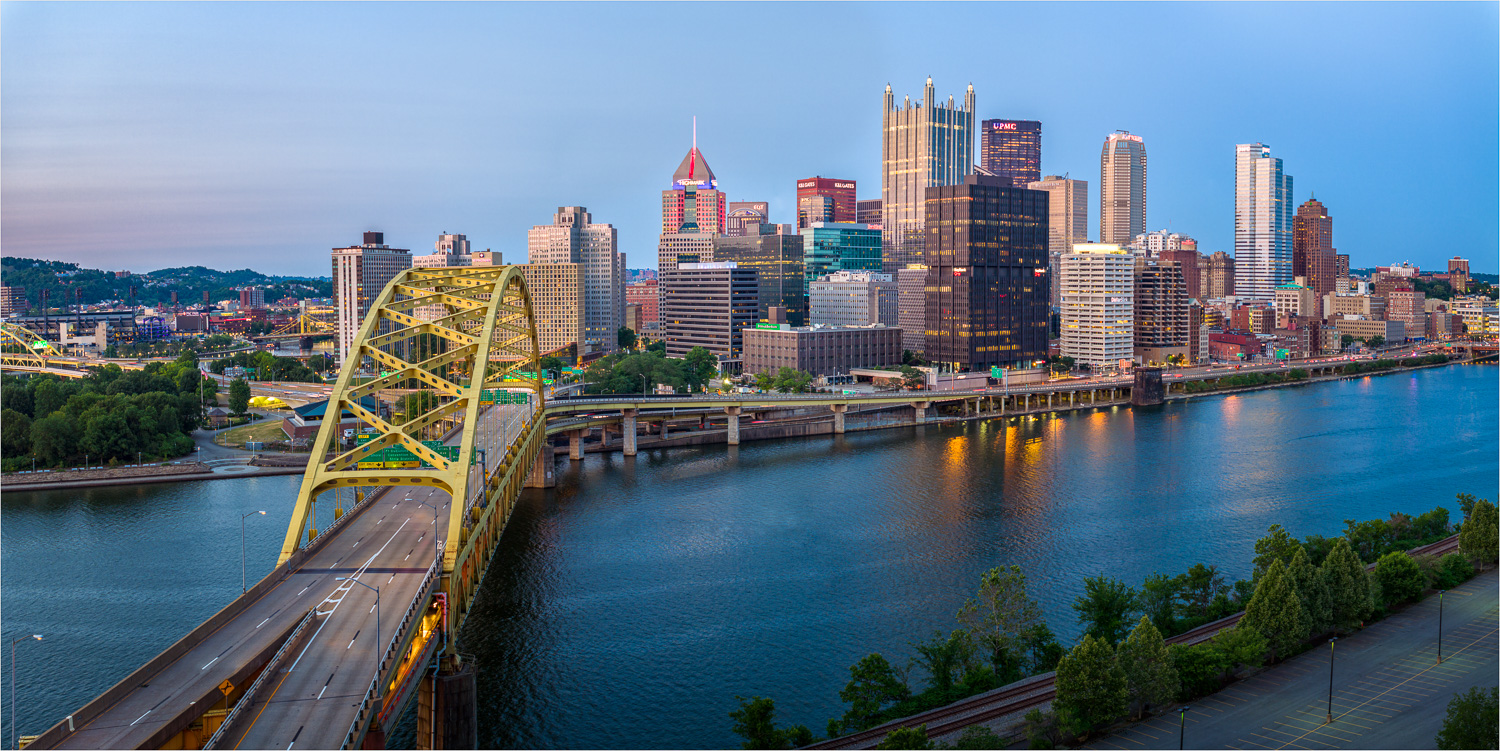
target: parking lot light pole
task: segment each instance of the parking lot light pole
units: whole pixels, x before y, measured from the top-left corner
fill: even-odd
[[[1189,706],[1184,706],[1180,708],[1180,724],[1179,747],[1179,751],[1180,751],[1184,748],[1185,728],[1185,714],[1192,708]]]
[[[1333,670],[1335,650],[1334,647],[1338,637],[1332,637],[1329,642],[1330,646],[1330,671],[1328,700],[1327,711],[1327,724],[1333,721],[1331,710],[1333,687]]]

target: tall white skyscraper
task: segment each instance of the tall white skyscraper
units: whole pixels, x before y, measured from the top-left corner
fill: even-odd
[[[1049,305],[1055,307],[1060,304],[1059,270],[1062,256],[1071,251],[1074,244],[1087,242],[1088,207],[1088,183],[1084,180],[1071,179],[1065,176],[1049,175],[1027,185],[1028,189],[1048,191],[1049,195],[1049,238],[1048,242],[1049,260]]]
[[[532,264],[556,264],[575,263],[583,265],[584,309],[585,338],[588,344],[596,349],[607,351],[617,348],[617,330],[624,325],[625,293],[624,256],[617,251],[617,231],[612,225],[592,223],[590,214],[583,206],[558,207],[553,225],[536,225],[528,233],[528,262]]]
[[[1291,176],[1284,174],[1281,158],[1271,157],[1269,146],[1259,143],[1236,145],[1234,227],[1235,295],[1246,300],[1268,304],[1275,303],[1275,287],[1292,282],[1293,250],[1292,235],[1294,208]]]
[[[1060,273],[1061,299],[1060,312],[1061,354],[1096,368],[1115,367],[1121,360],[1130,361],[1134,354],[1134,259],[1129,251],[1116,244],[1076,244],[1070,252],[1062,256]]]
[[[372,304],[388,284],[402,271],[412,266],[410,250],[391,248],[385,244],[382,232],[364,232],[362,245],[332,249],[333,292],[338,313],[338,344],[337,355],[340,362],[346,359],[359,330]],[[383,322],[380,331],[389,330],[389,322]]]
[[[898,108],[890,85],[885,88],[882,116],[882,192],[883,262],[885,271],[893,273],[912,263],[924,263],[923,252],[925,241],[925,188],[962,184],[974,167],[975,95],[973,85],[969,85],[960,109],[950,95],[946,106],[937,102],[933,80],[928,77],[922,99],[914,107],[909,98]]]
[[[1118,131],[1107,136],[1101,154],[1100,209],[1100,228],[1099,243],[1126,245],[1137,235],[1146,231],[1146,198],[1147,158],[1143,139],[1126,131]]]

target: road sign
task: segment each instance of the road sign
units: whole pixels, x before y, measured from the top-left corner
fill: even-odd
[[[234,689],[234,684],[230,681],[226,679],[217,688],[227,697],[231,694]]]

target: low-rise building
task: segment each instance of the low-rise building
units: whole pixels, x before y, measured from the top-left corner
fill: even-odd
[[[1316,296],[1314,290],[1297,282],[1277,286],[1274,291],[1274,307],[1279,315],[1308,316],[1316,316]]]
[[[1339,319],[1329,319],[1328,325],[1338,329],[1340,337],[1347,334],[1357,340],[1367,341],[1376,336],[1382,337],[1386,343],[1401,343],[1407,338],[1404,321],[1396,320],[1371,320],[1345,316]]]
[[[744,373],[776,372],[781,366],[805,371],[815,375],[842,375],[856,368],[898,365],[902,362],[902,333],[900,328],[881,325],[857,326],[821,326],[797,327],[763,324],[744,330]]]

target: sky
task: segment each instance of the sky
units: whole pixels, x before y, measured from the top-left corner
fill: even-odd
[[[1104,136],[1119,128],[1143,136],[1148,152],[1147,224],[1198,238],[1200,252],[1232,251],[1234,144],[1263,141],[1293,177],[1296,204],[1315,194],[1334,218],[1334,243],[1355,268],[1404,261],[1441,269],[1453,254],[1470,258],[1476,273],[1500,270],[1500,3],[631,3],[6,3],[0,4],[0,245],[5,255],[72,261],[88,267],[140,271],[187,264],[289,275],[329,275],[329,249],[359,243],[362,230],[383,230],[387,244],[425,255],[445,230],[520,263],[529,226],[550,223],[557,206],[582,205],[616,229],[630,268],[655,268],[661,191],[690,147],[695,115],[700,148],[731,200],[769,200],[773,222],[793,222],[795,180],[816,175],[857,180],[860,198],[879,198],[880,110],[884,86],[916,101],[929,74],[942,101],[975,86],[978,117],[1043,121],[1043,171],[1090,181],[1090,238],[1097,238],[1099,155]]]

